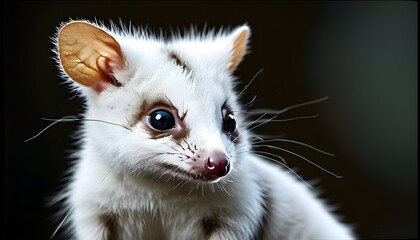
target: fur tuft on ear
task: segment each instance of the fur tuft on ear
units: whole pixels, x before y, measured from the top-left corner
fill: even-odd
[[[242,60],[247,51],[247,46],[248,40],[250,33],[250,28],[247,26],[242,26],[235,30],[232,35],[234,40],[232,47],[231,57],[230,64],[228,68],[228,72],[233,72],[233,71],[239,64]]]
[[[57,40],[58,46],[57,54],[63,69],[71,79],[80,84],[92,88],[98,92],[102,91],[112,84],[117,86],[121,83],[113,79],[112,75],[116,70],[120,70],[124,68],[124,60],[119,43],[109,34],[102,29],[98,27],[88,23],[80,21],[73,21],[63,26],[59,31]]]

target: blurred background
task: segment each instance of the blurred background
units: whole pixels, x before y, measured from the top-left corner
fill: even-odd
[[[2,2],[2,37],[3,71],[2,77],[4,150],[2,163],[3,197],[3,230],[1,239],[49,239],[57,224],[53,219],[58,207],[48,207],[47,202],[64,184],[63,178],[70,165],[67,155],[75,149],[71,136],[79,128],[75,122],[56,125],[32,141],[24,142],[50,124],[40,118],[58,118],[83,112],[81,101],[62,84],[53,60],[51,39],[60,23],[69,19],[110,20],[149,28],[153,32],[196,25],[198,29],[205,27],[235,26],[247,23],[252,29],[251,50],[235,73],[241,81],[238,90],[242,89],[259,71],[263,70],[246,90],[241,103],[247,103],[256,95],[258,100],[251,108],[279,109],[328,96],[326,101],[291,110],[281,115],[277,119],[286,119],[304,116],[320,115],[316,118],[268,123],[255,129],[258,133],[276,135],[306,143],[336,155],[331,157],[295,144],[284,144],[279,145],[303,156],[343,178],[337,178],[293,155],[276,151],[306,180],[317,180],[315,187],[321,190],[321,197],[334,207],[344,222],[352,225],[360,239],[390,239],[417,238],[418,226],[417,189],[418,101],[418,61],[418,4],[414,1],[290,2],[242,1],[188,2],[126,2],[122,1],[92,2],[13,2]]]

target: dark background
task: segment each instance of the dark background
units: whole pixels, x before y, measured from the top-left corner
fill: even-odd
[[[417,23],[418,5],[415,1],[376,2],[251,2],[122,2],[2,2],[2,34],[3,72],[2,76],[4,149],[2,165],[3,179],[3,226],[2,239],[49,239],[56,226],[52,215],[57,208],[47,206],[48,199],[61,188],[66,171],[70,164],[67,155],[75,148],[70,137],[78,126],[74,123],[58,124],[30,142],[24,142],[49,124],[41,117],[58,118],[79,113],[83,110],[80,101],[62,85],[55,66],[50,39],[61,22],[80,18],[129,22],[137,26],[146,26],[153,31],[189,27],[192,23],[200,29],[206,24],[210,27],[233,26],[248,23],[252,30],[250,53],[236,72],[242,82],[237,89],[242,89],[260,69],[264,69],[246,91],[242,101],[246,104],[255,94],[260,100],[252,107],[281,109],[296,104],[328,96],[327,101],[293,110],[282,115],[279,119],[319,114],[317,118],[293,121],[269,123],[256,129],[259,133],[277,135],[307,143],[336,154],[333,158],[298,145],[286,144],[279,145],[298,153],[344,178],[338,179],[292,155],[281,153],[291,166],[296,167],[305,180],[318,179],[317,186],[328,203],[335,206],[345,222],[354,225],[358,236],[363,239],[396,239],[417,237],[417,146],[418,142],[417,127],[417,57],[418,47]]]

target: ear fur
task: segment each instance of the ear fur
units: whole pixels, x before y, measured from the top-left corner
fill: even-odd
[[[112,36],[102,29],[91,24],[81,21],[72,21],[61,28],[58,33],[57,42],[58,49],[57,53],[63,69],[71,79],[80,84],[92,88],[98,92],[101,92],[111,84],[117,85],[120,84],[111,77],[115,70],[120,70],[124,68],[124,60],[120,45]]]
[[[233,72],[233,71],[239,64],[242,60],[247,51],[247,46],[248,40],[250,33],[250,28],[247,26],[242,26],[235,30],[232,35],[234,40],[233,39],[233,43],[231,51],[231,55],[230,64],[228,68],[228,72]]]

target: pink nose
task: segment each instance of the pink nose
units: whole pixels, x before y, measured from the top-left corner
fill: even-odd
[[[207,171],[207,173],[209,177],[217,179],[217,178],[225,176],[229,171],[230,169],[230,163],[228,159],[225,154],[218,152],[214,152],[206,159],[205,163],[205,167]]]

